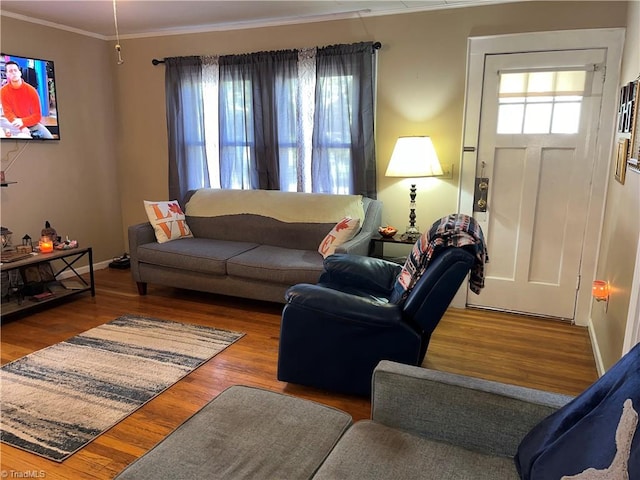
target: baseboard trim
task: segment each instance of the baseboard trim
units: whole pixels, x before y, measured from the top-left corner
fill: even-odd
[[[93,266],[94,271],[103,269],[108,268],[110,261],[108,260],[103,262],[95,263]],[[74,271],[67,270],[61,273],[58,277],[60,279],[64,279],[71,278],[75,277]],[[89,265],[85,266],[79,267],[75,269],[80,275],[86,274],[90,272]]]
[[[592,320],[590,317],[587,327],[592,346],[593,353],[597,371],[599,376],[601,376],[605,373],[606,369],[605,369],[596,335]]]

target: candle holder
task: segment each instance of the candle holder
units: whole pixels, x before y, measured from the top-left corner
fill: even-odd
[[[47,236],[42,236],[39,242],[39,247],[40,253],[49,253],[53,252],[53,240],[51,237]]]

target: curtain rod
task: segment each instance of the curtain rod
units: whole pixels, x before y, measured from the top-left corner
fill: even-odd
[[[165,63],[165,59],[164,58],[160,60],[153,58],[151,62],[155,67],[159,64],[163,64]],[[382,46],[381,42],[374,42],[372,45],[374,52],[382,48]]]

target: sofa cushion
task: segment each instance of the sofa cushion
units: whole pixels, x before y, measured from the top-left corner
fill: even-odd
[[[512,459],[474,452],[455,445],[437,442],[367,420],[358,422],[349,429],[314,476],[314,480],[357,479],[375,480],[402,479],[438,480],[442,479],[455,480],[494,480],[518,478]]]
[[[515,459],[517,468],[523,480],[535,480],[558,479],[579,474],[588,469],[604,470],[610,468],[615,457],[615,463],[610,471],[613,476],[600,478],[640,478],[640,435],[637,431],[637,413],[640,409],[640,343],[621,359],[590,387],[568,404],[544,420],[527,434],[520,445]],[[628,476],[623,474],[628,470]],[[596,478],[586,476],[582,478]]]
[[[229,259],[227,263],[227,275],[289,285],[300,283],[316,283],[323,270],[323,257],[316,251],[288,249],[267,245],[260,245],[253,249],[245,251]]]
[[[220,275],[227,275],[227,260],[243,252],[256,248],[259,244],[248,242],[236,242],[220,240],[193,238],[187,238],[179,241],[164,243],[151,243],[140,245],[137,250],[138,262],[190,271]]]
[[[185,215],[179,205],[177,200],[171,201],[144,201],[145,210],[147,214],[149,221],[153,227],[156,238],[159,243],[163,243],[169,241],[193,236],[189,228],[185,219]]]
[[[350,217],[345,217],[337,223],[325,237],[319,245],[318,252],[325,258],[335,253],[336,248],[354,237],[357,233],[359,229],[360,223],[359,219],[354,219]]]
[[[265,390],[242,386],[233,386],[226,390],[195,414],[161,442],[117,476],[117,480],[200,479],[309,479],[351,423],[351,416],[336,409],[313,402]]]

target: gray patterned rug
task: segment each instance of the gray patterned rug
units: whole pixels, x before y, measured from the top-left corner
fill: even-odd
[[[58,462],[65,459],[243,336],[245,334],[197,325],[180,323],[131,315],[126,315],[67,340],[38,351],[3,366],[0,372],[1,402],[1,420],[0,441]]]

